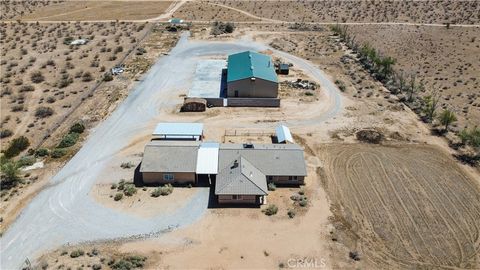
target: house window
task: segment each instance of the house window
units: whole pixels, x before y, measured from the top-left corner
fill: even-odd
[[[296,176],[289,176],[289,181],[297,181],[298,179],[298,177]]]
[[[172,174],[163,174],[163,180],[168,181],[173,181],[174,179],[174,175]]]
[[[232,195],[232,199],[235,200],[242,200],[242,195]]]

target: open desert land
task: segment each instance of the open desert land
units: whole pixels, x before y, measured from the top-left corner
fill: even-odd
[[[47,5],[37,7],[31,12],[21,15],[16,16],[10,19],[26,21],[91,21],[114,20],[120,19],[124,21],[139,20],[147,20],[156,18],[164,14],[167,9],[171,7],[173,1],[95,1],[63,1],[53,2]]]
[[[375,1],[180,1],[163,5],[156,1],[140,6],[134,1],[51,2],[47,6],[27,4],[24,14],[14,11],[3,19],[31,20],[29,24],[12,21],[2,24],[2,90],[1,105],[2,151],[16,138],[23,135],[29,140],[31,151],[25,151],[14,159],[32,166],[20,173],[20,183],[8,190],[2,180],[1,227],[1,264],[4,269],[19,267],[27,257],[35,267],[45,269],[120,269],[124,266],[152,269],[261,269],[296,268],[357,269],[479,269],[480,262],[480,175],[478,163],[463,163],[453,157],[465,149],[478,155],[478,147],[453,142],[460,130],[473,128],[479,124],[478,67],[478,27],[461,27],[452,24],[478,24],[478,3],[474,1]],[[308,173],[305,186],[278,188],[267,195],[267,204],[257,208],[212,208],[210,190],[205,187],[174,187],[169,196],[153,196],[157,187],[135,187],[134,177],[153,129],[158,122],[196,122],[205,124],[205,141],[269,143],[275,125],[283,123],[291,128],[295,141],[304,148]],[[279,75],[280,108],[209,108],[204,112],[179,112],[189,90],[197,63],[206,59],[218,59],[242,50],[255,50],[271,56],[273,60],[292,64],[289,75]],[[395,69],[408,75],[414,72],[426,91],[417,93],[420,100],[437,88],[441,98],[438,112],[447,107],[458,116],[444,136],[432,135],[432,129],[440,124],[425,124],[400,96],[392,93],[360,64],[358,58],[327,25],[282,23],[278,21],[388,23],[384,25],[349,25],[348,30],[360,43],[367,42],[384,54],[396,58]],[[167,32],[165,23],[146,23],[153,18],[163,21],[173,16],[192,21],[189,33]],[[231,21],[235,26],[232,34],[214,34],[212,21]],[[105,81],[106,72],[121,62],[126,71]],[[90,39],[86,45],[64,45],[66,37]],[[299,78],[315,84],[314,89],[304,89],[293,84]],[[370,138],[358,136],[364,131],[379,138],[378,144],[367,143]],[[268,216],[263,213],[270,204],[279,207],[276,215]],[[389,22],[436,24],[431,26],[396,25]],[[308,197],[308,204],[302,205],[294,199],[300,195]],[[33,74],[40,70],[42,80],[35,83]],[[54,159],[52,152],[62,152],[63,156]],[[44,148],[49,156],[41,157]],[[440,25],[451,22],[451,28]]]
[[[442,1],[243,1],[225,0],[223,1],[208,1],[244,11],[256,16],[268,19],[289,22],[362,22],[370,23],[383,22],[410,23],[408,22],[421,23],[434,23],[441,24],[447,22],[462,24],[475,24],[480,21],[479,12],[480,7],[478,1],[454,1],[450,0]]]
[[[25,204],[48,183],[48,179],[81,147],[81,141],[88,135],[69,135],[71,126],[78,123],[87,129],[93,128],[114,110],[117,105],[128,95],[131,89],[161,54],[167,53],[176,42],[178,34],[164,31],[164,25],[152,25],[144,23],[84,23],[36,24],[31,25],[14,23],[4,24],[2,39],[2,72],[1,113],[2,149],[6,149],[12,140],[21,136],[27,137],[30,151],[23,159],[27,166],[33,163],[45,169],[29,170],[22,173],[25,181],[9,190],[3,188],[1,211],[3,219],[2,232],[12,222]],[[79,37],[88,38],[89,42],[84,45],[64,45],[65,40]],[[125,72],[114,77],[107,75],[111,68],[121,63],[125,66]],[[22,33],[21,38],[14,38],[15,33]],[[39,79],[35,81],[33,74],[37,74]],[[50,157],[42,156],[49,153]]]

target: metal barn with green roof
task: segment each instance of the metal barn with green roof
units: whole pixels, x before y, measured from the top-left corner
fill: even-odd
[[[277,98],[278,92],[278,81],[274,66],[270,56],[251,51],[240,52],[242,53],[233,54],[228,56],[227,75],[227,97],[260,98]]]

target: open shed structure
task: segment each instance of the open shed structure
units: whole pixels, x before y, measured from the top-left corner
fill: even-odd
[[[284,125],[280,125],[275,128],[276,133],[277,141],[279,143],[294,143],[294,141],[291,133],[289,129],[289,128]]]
[[[199,123],[158,123],[152,135],[152,140],[185,140],[198,141],[202,140],[203,134],[203,124]]]

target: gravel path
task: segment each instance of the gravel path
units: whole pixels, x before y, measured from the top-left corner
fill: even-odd
[[[31,259],[48,249],[56,248],[64,244],[115,238],[125,238],[160,233],[166,230],[191,224],[202,217],[208,207],[208,189],[200,189],[189,202],[175,212],[161,215],[148,219],[139,218],[104,207],[98,204],[88,195],[98,176],[112,158],[129,145],[138,133],[151,125],[152,121],[159,117],[159,108],[174,108],[176,102],[168,98],[187,88],[193,77],[195,66],[198,56],[215,55],[224,55],[246,50],[265,50],[266,46],[246,40],[226,42],[188,41],[186,32],[170,54],[159,59],[143,79],[119,107],[92,132],[82,148],[51,181],[51,186],[37,195],[1,238],[0,269],[18,269],[27,257]],[[341,105],[339,92],[331,81],[311,63],[285,53],[274,51],[316,78],[327,92],[332,104],[327,113],[319,116],[305,116],[312,118],[295,124],[304,124],[310,121],[322,121],[332,117],[340,111]]]

